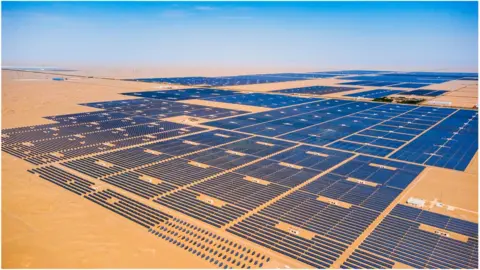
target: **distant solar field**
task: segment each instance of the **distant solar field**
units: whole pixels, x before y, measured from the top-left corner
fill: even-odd
[[[439,90],[412,90],[414,91],[410,91],[401,93],[401,95],[412,95],[423,96],[427,96],[436,97],[448,92],[449,91]]]
[[[124,93],[124,95],[134,96],[141,97],[158,99],[175,101],[180,100],[195,99],[208,97],[225,96],[237,94],[239,93],[235,91],[225,90],[212,89],[206,88],[191,88],[189,89],[170,90],[160,91],[150,91],[138,92]]]
[[[415,268],[476,268],[478,264],[478,224],[399,204],[400,196],[430,165],[464,172],[478,150],[478,111],[322,98],[307,98],[268,93],[247,93],[207,88],[127,93],[141,98],[80,104],[99,109],[95,112],[50,116],[44,117],[57,123],[2,130],[2,150],[35,166],[30,172],[137,224],[159,239],[181,248],[219,268],[272,268],[272,263],[278,256],[314,268],[391,268],[400,263]],[[257,113],[176,102],[187,99],[193,99],[263,107],[268,110]],[[199,126],[168,121],[169,117],[182,115],[208,119]],[[379,89],[353,94],[369,98],[393,94],[400,91]],[[377,76],[432,78],[438,74],[381,74]],[[323,93],[340,89],[313,87],[304,91]],[[374,228],[359,245],[354,244],[371,224]],[[374,71],[352,71],[341,74],[379,74]],[[448,75],[450,79],[465,75]],[[275,76],[294,76],[289,73]]]
[[[244,85],[283,82],[312,79],[334,77],[338,75],[323,73],[278,73],[274,74],[265,74],[243,75],[234,76],[212,77],[186,77],[164,78],[148,78],[128,79],[132,81],[153,82],[158,83],[166,83],[186,85],[198,85],[221,86]]]
[[[311,86],[307,87],[293,88],[287,89],[271,91],[277,93],[299,94],[300,94],[323,95],[333,93],[348,91],[359,89],[359,88],[346,87],[330,86]]]
[[[288,106],[298,104],[307,103],[320,100],[316,98],[310,98],[294,97],[282,95],[269,94],[257,93],[249,93],[251,94],[246,94],[226,96],[217,97],[209,98],[204,98],[205,100],[212,101],[228,103],[244,105],[264,107],[271,108],[276,108]]]
[[[346,95],[344,96],[353,97],[372,98],[372,99],[377,98],[379,98],[395,94],[402,94],[405,92],[403,91],[396,90],[382,89],[374,89],[376,90],[372,90],[361,92]]]
[[[453,80],[462,80],[471,77],[478,77],[478,73],[450,73],[428,72],[407,72],[403,73],[399,72],[395,73],[374,74],[355,76],[343,77],[340,79],[352,80],[355,82],[346,82],[341,84],[346,85],[373,86],[385,86],[409,89],[415,88],[419,88],[431,85],[432,84],[438,84]]]

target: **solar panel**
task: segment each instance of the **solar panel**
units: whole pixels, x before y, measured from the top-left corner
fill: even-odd
[[[219,102],[236,104],[253,106],[257,106],[271,108],[277,108],[316,101],[319,99],[311,98],[307,98],[297,97],[282,95],[266,94],[260,93],[251,93],[247,94],[243,94],[227,96],[215,97],[204,98],[205,100]]]
[[[355,90],[360,89],[358,88],[349,87],[329,86],[308,86],[310,87],[290,88],[291,89],[276,90],[271,92],[279,93],[300,94],[304,94],[321,95],[340,92]]]
[[[372,90],[355,93],[346,95],[344,96],[353,97],[372,98],[372,99],[377,98],[379,98],[395,94],[400,94],[404,92],[402,91],[397,90],[381,89],[374,89],[376,90]]]
[[[472,159],[478,148],[478,114],[476,111],[458,110],[437,125],[403,147],[391,156],[392,158],[430,165],[458,170],[464,170]]]

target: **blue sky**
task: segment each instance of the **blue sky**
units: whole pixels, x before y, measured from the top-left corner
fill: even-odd
[[[478,10],[476,2],[114,2],[2,2],[2,65],[44,65],[70,67],[83,66],[202,66],[258,66],[306,67],[316,69],[340,68],[347,69],[389,69],[393,68],[419,70],[463,70],[476,71],[478,63]]]

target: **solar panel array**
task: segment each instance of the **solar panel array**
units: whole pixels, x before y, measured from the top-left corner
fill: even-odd
[[[381,89],[376,89],[374,90],[364,91],[346,95],[344,95],[350,97],[354,97],[371,98],[372,99],[384,97],[391,95],[398,94],[404,94],[404,91],[397,90]]]
[[[304,87],[294,88],[279,90],[271,91],[277,93],[298,94],[322,95],[340,92],[350,91],[360,89],[358,88],[349,87],[331,86],[307,86],[309,87]]]
[[[170,100],[175,101],[201,98],[210,97],[225,96],[237,94],[239,92],[227,90],[222,90],[207,88],[190,88],[188,89],[169,90],[161,91],[150,91],[138,92],[124,93],[124,95],[134,96],[141,97],[158,99],[163,100]]]
[[[4,130],[2,134],[4,151],[38,166],[29,171],[40,177],[87,199],[144,227],[153,235],[204,259],[216,267],[229,268],[258,268],[269,265],[271,254],[282,255],[315,268],[331,268],[367,228],[385,211],[428,165],[464,170],[478,148],[478,115],[476,111],[315,98],[302,98],[283,95],[195,89],[189,90],[141,93],[146,98],[81,104],[103,111],[46,117],[58,123]],[[341,268],[390,268],[398,262],[414,267],[451,268],[475,268],[478,243],[478,224],[468,222],[397,204],[393,210],[343,263]],[[206,100],[264,107],[271,110],[255,113],[170,102],[168,96],[181,100],[201,97]],[[214,129],[170,122],[161,119],[180,115],[186,115],[213,119],[203,124]],[[423,230],[425,224],[460,236],[464,241]],[[314,78],[322,75],[283,74],[277,77]],[[377,74],[373,71],[352,71],[352,74]],[[228,237],[216,234],[215,227],[227,233]],[[264,248],[275,251],[265,254]]]
[[[334,77],[338,75],[327,73],[278,73],[274,74],[264,74],[242,75],[234,76],[212,77],[185,77],[163,78],[147,78],[127,79],[130,81],[137,81],[159,83],[165,83],[185,85],[194,86],[194,85],[223,86],[258,84],[268,83],[285,82],[292,81]]]
[[[243,94],[227,96],[216,97],[210,98],[202,98],[205,100],[219,102],[236,104],[254,106],[264,107],[271,108],[276,108],[288,106],[298,104],[307,103],[319,100],[318,99],[312,98],[293,97],[291,96],[270,94],[258,93],[250,93],[248,94]]]
[[[402,95],[408,95],[425,96],[436,97],[448,92],[449,91],[439,90],[414,90],[412,91],[400,93]]]
[[[417,268],[441,268],[460,269],[458,268],[473,269],[478,268],[478,224],[415,208],[398,204],[393,210],[367,238],[360,246],[356,252],[373,256],[380,262],[386,263],[399,262]],[[354,255],[351,263],[344,263],[344,268],[358,268],[358,266],[373,265],[367,261],[362,261]],[[466,237],[460,239],[447,236],[448,232],[457,232]],[[424,225],[433,226],[435,234],[424,228]]]
[[[352,80],[355,82],[346,82],[341,84],[346,85],[371,86],[384,86],[409,89],[426,87],[432,84],[438,84],[454,80],[462,80],[462,79],[479,75],[475,73],[453,73],[419,72],[407,72],[405,73],[394,73],[374,74],[355,76],[344,77],[341,79]]]

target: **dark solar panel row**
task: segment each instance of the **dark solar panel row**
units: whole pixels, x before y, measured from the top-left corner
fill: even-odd
[[[259,74],[257,75],[241,75],[237,76],[215,77],[186,77],[164,78],[148,78],[128,79],[131,81],[153,82],[158,83],[166,83],[186,85],[198,85],[221,86],[241,85],[269,83],[280,82],[295,81],[300,80],[312,79],[316,77],[332,77],[332,75],[324,74],[326,75],[303,75],[299,76],[297,75],[289,76],[286,74],[281,75],[277,74]]]
[[[158,101],[157,100],[142,98],[138,98],[134,99],[118,100],[106,101],[96,102],[84,103],[78,104],[81,105],[95,108],[109,110],[113,110],[116,108],[124,108],[130,106],[137,106],[142,105],[149,106],[147,105],[158,103]]]
[[[314,73],[328,74],[343,75],[359,75],[376,74],[387,73],[391,73],[391,71],[387,71],[369,70],[338,70],[336,71],[331,71],[313,72]]]
[[[392,269],[395,262],[391,260],[378,256],[368,252],[366,252],[360,249],[356,249],[341,266],[342,269]]]
[[[343,165],[333,171],[332,173],[360,180],[372,182],[385,186],[387,186],[399,189],[404,189],[423,171],[424,167],[419,165],[416,165],[400,162],[377,158],[364,156],[360,155]]]
[[[236,170],[237,173],[257,178],[269,182],[278,184],[289,187],[294,187],[314,177],[320,173],[319,171],[308,168],[300,168],[292,167],[288,165],[282,165],[282,163],[272,160],[266,159],[241,168]]]
[[[323,110],[332,107],[343,105],[351,102],[352,101],[338,100],[322,100],[322,101],[306,104],[302,104],[289,107],[285,108],[276,109],[265,112],[256,113],[234,117],[226,119],[214,121],[207,122],[204,124],[212,126],[231,130],[268,122],[290,117],[298,115],[298,116],[303,115],[305,116],[316,111]]]
[[[301,190],[307,192],[348,203],[360,206],[381,212],[402,192],[399,189],[381,186],[375,187],[347,180],[347,177],[329,173],[322,176],[305,186],[301,188]]]
[[[166,108],[158,108],[146,110],[139,110],[127,112],[136,115],[140,115],[152,118],[159,119],[174,117],[179,116],[185,116],[202,118],[209,119],[213,120],[214,119],[222,118],[234,116],[246,113],[246,111],[242,111],[229,109],[217,108],[201,106],[194,105],[196,106],[181,107],[165,109]]]
[[[67,137],[53,139],[35,142],[32,144],[21,144],[4,146],[4,151],[20,158],[32,157],[38,155],[63,151],[76,148],[102,144],[103,143],[111,142],[148,135],[156,136],[160,138],[164,135],[171,136],[172,134],[167,131],[177,129],[185,133],[203,130],[201,128],[193,127],[186,129],[189,126],[168,122],[159,122],[157,123],[140,125],[127,127],[119,129],[115,129],[80,135],[76,136],[74,135]],[[165,132],[168,134],[161,134]]]
[[[229,152],[228,150],[213,148],[197,153],[188,156],[187,159],[204,164],[227,170],[240,166],[253,161],[257,159],[258,157],[253,156],[241,153]]]
[[[337,119],[308,127],[304,129],[296,131],[279,136],[279,138],[299,142],[322,146],[333,142],[337,140],[379,123],[382,121],[380,120],[368,118],[364,118],[349,116],[344,117],[338,117]]]
[[[379,75],[358,76],[354,76],[343,79],[353,80],[376,81],[388,82],[400,84],[418,84],[414,87],[410,87],[410,85],[406,85],[410,88],[417,88],[431,84],[436,84],[441,83],[452,80],[454,78],[444,77],[440,77],[436,75],[424,76],[417,75],[411,74],[377,74]],[[396,85],[390,87],[397,87]]]
[[[376,90],[372,90],[355,93],[346,95],[344,96],[353,97],[372,98],[372,99],[379,98],[391,95],[403,93],[403,91],[396,90],[382,89],[374,89]]]
[[[340,92],[350,91],[360,89],[358,88],[349,87],[331,86],[309,86],[307,87],[303,87],[286,89],[271,91],[277,93],[299,94],[322,95]]]
[[[391,87],[402,88],[418,88],[425,87],[430,85],[430,83],[399,83],[401,84],[396,84],[391,86]]]
[[[180,103],[161,100],[157,100],[156,102],[148,105],[140,104],[142,105],[134,105],[122,107],[114,107],[115,111],[117,111],[133,115],[143,116],[158,119],[179,116],[184,115],[192,117],[200,117],[208,119],[214,119],[233,116],[245,113],[247,112],[245,111],[212,107],[197,105]]]
[[[273,184],[265,185],[246,180],[244,175],[233,173],[228,173],[196,185],[190,188],[192,190],[237,206],[244,209],[251,210],[269,201],[287,191],[289,188]]]
[[[158,210],[138,202],[125,196],[108,189],[100,192],[90,194],[86,196],[86,198],[118,214],[138,224],[148,228],[155,226],[168,220],[173,217]]]
[[[273,160],[287,163],[309,168],[321,172],[326,170],[334,166],[353,156],[353,154],[317,147],[312,146],[300,145],[300,146],[273,156],[269,158]]]
[[[59,168],[50,166],[43,167],[30,170],[28,171],[32,173],[36,174],[40,177],[55,184],[79,195],[87,194],[96,190],[91,187],[95,184],[94,183],[67,172]]]
[[[216,227],[220,227],[236,219],[246,213],[246,211],[230,204],[227,204],[220,207],[211,204],[198,199],[201,194],[188,190],[181,190],[166,196],[155,199],[154,201],[162,205],[180,212],[200,220]]]
[[[100,103],[88,103],[87,105],[95,107],[108,109],[103,113],[124,113],[130,115],[144,116],[155,119],[159,119],[184,115],[195,117],[200,117],[208,119],[214,119],[233,116],[246,113],[246,111],[228,109],[181,103],[157,99],[147,99],[152,101],[150,102],[134,103],[122,101],[123,102],[116,102],[116,101]],[[171,91],[161,91],[166,93]]]
[[[190,184],[194,182],[214,175],[221,172],[222,170],[212,167],[200,167],[196,165],[190,161],[182,159],[175,159],[166,162],[157,164],[147,167],[142,168],[137,170],[137,172],[180,186]]]
[[[111,111],[113,112],[105,111],[100,112],[92,112],[60,115],[43,117],[50,120],[56,121],[62,124],[73,124],[91,122],[96,122],[129,117],[130,115],[124,113]]]
[[[452,115],[448,117],[443,121],[402,148],[391,156],[392,158],[441,167],[458,170],[464,170],[468,165],[478,149],[478,115],[477,111],[459,110]]]
[[[408,76],[421,79],[424,78],[434,78],[448,80],[453,80],[467,76],[478,76],[478,73],[453,72],[396,72],[398,73],[393,73],[388,75],[395,76],[400,76],[404,77]]]
[[[35,130],[7,135],[2,137],[4,145],[16,144],[24,142],[33,142],[64,137],[79,134],[85,135],[118,128],[124,128],[141,124],[150,123],[154,122],[155,120],[142,117],[135,117],[137,118],[117,119],[92,123],[85,123],[78,125],[58,127],[40,130]]]
[[[331,147],[361,153],[379,156],[388,156],[395,150],[404,145],[406,141],[413,139],[417,135],[428,129],[449,114],[453,110],[449,109],[445,109],[426,107],[421,107],[398,105],[388,105],[355,114],[360,117],[364,116],[379,119],[383,119],[383,122],[377,124],[359,132],[359,133],[346,137],[328,146]]]
[[[249,137],[249,135],[245,135],[240,133],[236,133],[228,131],[210,131],[202,133],[184,137],[180,139],[171,140],[147,145],[143,147],[152,150],[157,151],[171,155],[178,156],[197,151],[206,149],[210,147],[228,143],[239,140]]]
[[[264,77],[272,77],[270,76],[279,77],[283,77],[298,78],[309,79],[324,78],[328,78],[336,76],[335,74],[332,74],[321,72],[317,73],[281,73],[261,74],[255,74],[255,76]]]
[[[300,191],[296,191],[291,194],[277,201],[259,212],[259,214],[270,217],[270,218],[287,223],[320,235],[325,236],[340,242],[347,244],[351,244],[380,213],[352,205],[350,208],[346,208],[318,200],[315,195]]]
[[[465,268],[469,269],[478,267],[478,240],[470,238],[465,242],[420,229],[418,223],[394,217],[389,215],[382,221],[360,246],[360,248],[383,257],[400,262],[412,267],[419,268],[449,268],[454,269]]]
[[[325,237],[315,236],[311,239],[304,238],[277,228],[279,222],[275,220],[258,214],[255,214],[227,229],[227,231],[265,247],[302,262],[308,265],[321,269],[329,268],[332,264],[344,251],[347,247],[347,245],[330,239]]]
[[[53,151],[49,153],[42,154],[25,158],[25,160],[33,164],[38,165],[64,160],[97,153],[113,150],[157,140],[166,139],[202,130],[201,128],[191,127],[193,128],[186,129],[172,130],[164,132],[131,138],[124,139],[106,143],[89,145],[66,149],[66,150]],[[53,155],[56,152],[62,155]]]
[[[449,91],[439,90],[430,90],[424,89],[426,90],[421,89],[423,90],[415,90],[401,93],[401,95],[410,95],[423,96],[427,96],[436,97],[442,95]]]
[[[52,124],[48,124],[29,126],[13,128],[6,128],[2,129],[2,139],[6,137],[5,135],[10,135],[15,133],[30,132],[30,131],[43,130],[54,128],[59,128],[57,127],[65,126],[63,125],[58,123],[54,123]]]
[[[278,120],[271,121],[239,129],[238,131],[251,133],[266,136],[279,136],[283,134],[294,132],[300,129],[305,129],[308,127],[320,125],[325,122],[331,121],[335,119],[339,119],[348,115],[374,107],[380,105],[373,103],[365,103],[354,102],[329,108],[326,109],[305,114],[288,117]],[[361,119],[356,119],[362,121],[368,121]]]
[[[244,105],[265,107],[270,108],[276,108],[288,106],[316,101],[319,99],[315,98],[307,98],[297,97],[282,95],[269,94],[257,93],[251,93],[247,94],[243,94],[227,96],[216,97],[210,98],[203,98],[206,100],[211,101],[228,103]]]
[[[125,168],[130,169],[151,163],[160,161],[173,157],[166,154],[161,153],[151,152],[141,147],[135,147],[127,149],[108,153],[95,156],[95,159],[105,161],[112,164]]]
[[[391,86],[397,84],[397,82],[392,82],[376,81],[372,81],[363,80],[359,81],[349,82],[340,83],[340,85],[346,85],[365,86],[379,86],[377,87]],[[350,80],[350,78],[343,78],[346,79]]]
[[[79,159],[65,162],[61,163],[61,165],[95,178],[100,178],[105,176],[123,171],[125,168],[113,165],[109,166],[110,165],[102,165],[101,166],[102,162],[95,158],[91,157],[86,157],[88,158]]]
[[[157,230],[150,230],[151,233],[207,261],[219,267],[230,268],[228,267],[243,268],[261,268],[264,264],[270,262],[270,257],[257,251],[256,249],[249,247],[243,245],[220,236],[197,226],[175,218],[163,224]]]
[[[164,194],[167,192],[174,190],[177,186],[164,181],[159,181],[151,180],[143,175],[135,172],[127,172],[103,178],[102,181],[103,181],[142,197],[148,199]]]
[[[392,153],[393,149],[386,148],[382,146],[378,146],[370,145],[367,143],[357,143],[341,140],[329,145],[329,147],[354,152],[365,154],[373,155],[377,156],[384,157]]]
[[[355,142],[360,143],[374,145],[383,147],[396,149],[404,144],[404,142],[399,140],[394,140],[382,138],[368,136],[358,135],[352,135],[343,139],[345,141]]]
[[[261,137],[252,137],[247,139],[246,139],[221,146],[222,149],[238,152],[255,156],[260,157],[265,157],[274,153],[280,151],[284,150],[295,145],[296,144],[280,140],[272,139]]]
[[[478,224],[471,222],[428,211],[404,205],[399,204],[391,211],[390,215],[399,217],[418,222],[439,228],[462,234],[471,237],[478,238]]]
[[[208,97],[226,96],[240,93],[235,91],[229,90],[225,90],[206,88],[191,88],[189,89],[163,90],[159,91],[153,91],[135,92],[123,93],[124,95],[137,96],[137,97],[150,98],[174,101],[192,99],[196,99]]]

